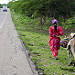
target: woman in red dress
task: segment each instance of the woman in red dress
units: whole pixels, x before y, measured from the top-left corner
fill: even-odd
[[[52,52],[52,54],[55,58],[57,60],[58,51],[60,47],[60,36],[64,35],[63,34],[63,31],[61,27],[62,26],[57,26],[57,20],[54,19],[52,20],[53,26],[50,26],[49,31],[49,37],[50,35],[49,40],[50,38],[49,42],[50,48]]]

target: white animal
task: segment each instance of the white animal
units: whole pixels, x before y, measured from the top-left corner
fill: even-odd
[[[70,39],[68,43],[67,48],[69,56],[69,67],[72,63],[72,54],[74,57],[74,68],[75,66],[75,33],[71,33],[70,35]]]

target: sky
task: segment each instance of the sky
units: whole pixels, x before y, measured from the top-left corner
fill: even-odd
[[[10,1],[12,0],[0,0],[0,4],[6,4]]]

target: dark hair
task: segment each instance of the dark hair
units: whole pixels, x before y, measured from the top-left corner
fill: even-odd
[[[56,32],[57,30],[57,23],[54,23],[54,26]]]

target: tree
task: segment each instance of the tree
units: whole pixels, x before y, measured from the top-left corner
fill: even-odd
[[[46,21],[46,17],[53,17],[57,19],[64,17],[62,18],[64,18],[64,22],[67,20],[65,19],[71,18],[69,17],[74,16],[75,10],[74,12],[75,6],[75,1],[73,0],[21,0],[15,1],[17,0],[11,0],[13,1],[9,2],[8,6],[9,4],[10,8],[12,8],[16,11],[14,12],[20,13],[26,15],[30,17],[34,17],[35,19],[35,16],[38,17],[42,18],[40,20],[40,24],[42,28],[43,25]]]

